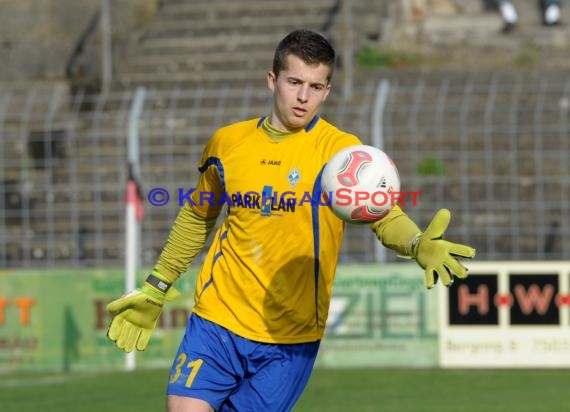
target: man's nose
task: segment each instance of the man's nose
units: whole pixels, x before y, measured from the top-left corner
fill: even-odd
[[[304,85],[299,88],[297,99],[298,97],[299,102],[305,103],[308,101],[309,93],[309,85]]]

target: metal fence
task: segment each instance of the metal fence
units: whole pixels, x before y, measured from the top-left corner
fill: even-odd
[[[395,159],[400,171],[404,190],[422,191],[417,204],[405,208],[423,228],[438,208],[447,207],[452,211],[452,221],[446,237],[478,247],[478,259],[570,259],[570,244],[563,241],[570,235],[568,113],[570,102],[570,79],[521,76],[425,75],[400,73],[355,86],[351,102],[334,95],[326,103],[322,115],[344,129],[360,136],[365,143],[380,145]],[[135,90],[96,95],[70,91],[63,85],[38,88],[3,87],[0,91],[0,267],[122,266],[124,259],[125,215],[123,190],[127,176],[127,137]],[[144,195],[152,188],[162,187],[175,194],[178,188],[192,188],[197,178],[197,165],[203,146],[216,128],[233,121],[268,114],[270,93],[256,84],[239,88],[147,90],[138,125],[140,140],[141,180]],[[152,265],[159,254],[178,209],[176,200],[160,208],[146,204],[142,230],[142,265]],[[377,241],[367,228],[350,226],[347,232],[340,261],[374,261],[384,256],[378,253]],[[385,256],[390,262],[399,259],[390,251]]]

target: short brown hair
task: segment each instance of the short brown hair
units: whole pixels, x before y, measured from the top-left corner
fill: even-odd
[[[307,64],[317,64],[321,63],[329,67],[329,74],[326,81],[330,82],[333,72],[335,60],[335,52],[331,44],[325,37],[318,33],[307,29],[300,29],[289,33],[286,37],[281,40],[276,49],[273,61],[273,72],[277,78],[281,70],[286,69],[287,57],[292,54],[300,58]]]

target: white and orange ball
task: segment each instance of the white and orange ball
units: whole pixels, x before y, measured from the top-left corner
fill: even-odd
[[[386,153],[375,147],[367,145],[357,145],[348,147],[335,154],[326,164],[321,177],[321,189],[325,199],[335,215],[348,223],[357,224],[371,223],[380,219],[390,212],[397,201],[400,188],[400,179],[395,163]]]

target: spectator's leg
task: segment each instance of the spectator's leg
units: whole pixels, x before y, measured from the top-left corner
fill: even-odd
[[[556,25],[560,23],[561,11],[561,0],[540,0],[540,7],[542,15],[543,24],[547,26],[552,26]]]
[[[503,32],[508,33],[514,29],[518,21],[518,15],[516,10],[513,4],[510,0],[497,0],[498,7],[502,18],[504,23]]]

